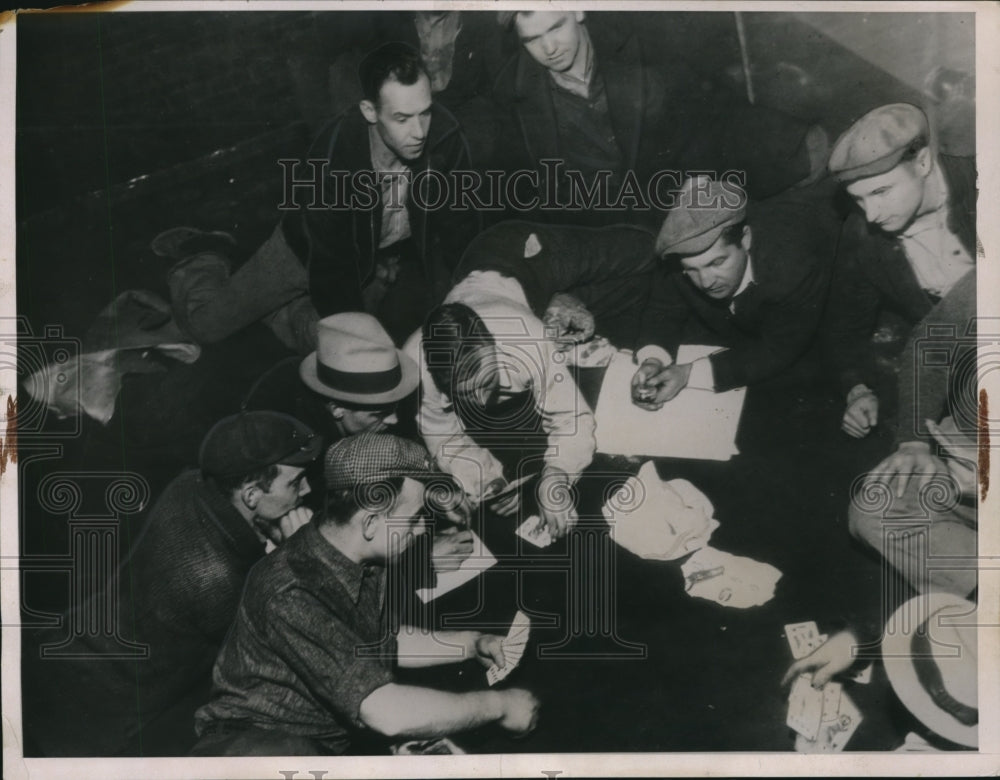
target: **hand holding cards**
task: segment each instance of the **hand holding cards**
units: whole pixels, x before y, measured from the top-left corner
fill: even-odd
[[[516,534],[523,539],[540,548],[545,548],[552,544],[553,540],[546,526],[542,524],[541,518],[537,515],[532,515],[521,524],[516,530]]]
[[[824,662],[811,672],[800,673],[793,681],[789,697],[789,705],[786,724],[797,732],[795,751],[809,753],[842,751],[863,718],[849,696],[843,693],[842,684],[828,679],[842,665],[834,663],[833,668],[827,670],[828,663]],[[800,661],[808,657],[826,644],[828,637],[819,633],[815,622],[810,622],[785,625],[785,633],[794,658]],[[841,633],[835,636],[833,644],[854,639],[850,634]],[[820,687],[814,687],[813,682],[821,676],[828,681]],[[789,674],[803,668],[802,663],[791,666]]]
[[[486,671],[488,684],[492,686],[506,678],[519,663],[523,654],[528,640],[530,629],[530,619],[522,612],[518,610],[507,636],[502,642],[502,646],[505,662],[503,667],[498,667],[495,663]]]

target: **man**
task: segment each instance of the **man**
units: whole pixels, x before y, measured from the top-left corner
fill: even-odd
[[[309,755],[360,752],[362,739],[378,736],[393,740],[437,737],[492,723],[518,734],[533,729],[539,703],[524,689],[480,691],[456,694],[396,683],[392,666],[424,666],[476,658],[485,665],[504,663],[500,637],[470,631],[427,634],[404,627],[396,637],[390,633],[385,612],[386,566],[423,531],[424,483],[432,476],[426,451],[418,445],[388,434],[367,433],[344,439],[328,450],[325,458],[326,510],[289,542],[250,573],[234,624],[215,667],[213,699],[197,713],[196,727],[201,739],[194,752],[198,755]]]
[[[317,350],[301,360],[282,361],[261,378],[250,391],[245,403],[246,408],[264,408],[285,411],[310,424],[324,439],[327,447],[348,436],[365,432],[378,433],[395,430],[398,424],[397,407],[400,402],[410,401],[418,382],[418,367],[412,359],[396,347],[377,319],[366,313],[346,312],[325,318],[318,323]],[[472,551],[472,534],[464,526],[468,519],[458,511],[450,516],[458,525],[441,524],[429,540],[434,571],[439,572],[457,568]],[[423,559],[426,551],[414,550],[417,559]],[[413,427],[413,419],[407,419],[407,428]],[[409,416],[414,416],[415,404]]]
[[[417,53],[403,43],[389,43],[366,55],[359,69],[363,99],[333,122],[315,141],[307,156],[312,163],[285,172],[296,181],[309,180],[304,189],[286,180],[287,207],[291,209],[266,243],[233,276],[219,247],[203,246],[207,240],[220,241],[183,228],[165,233],[154,242],[154,251],[170,257],[188,256],[168,274],[176,320],[196,341],[216,341],[262,318],[284,344],[304,355],[314,348],[316,320],[341,311],[365,311],[378,317],[397,344],[403,341],[445,291],[447,277],[479,225],[475,212],[451,207],[431,208],[435,195],[429,191],[416,198],[409,188],[414,175],[423,173],[425,187],[434,188],[432,175],[469,167],[466,146],[460,128],[447,110],[433,103],[429,80]]]
[[[979,487],[976,472],[979,414],[975,339],[968,338],[976,316],[976,273],[970,270],[916,327],[903,352],[896,451],[876,466],[852,499],[849,517],[851,534],[883,555],[918,592],[943,591],[966,597],[976,588],[977,513],[976,498]],[[932,359],[933,353],[950,355],[946,364]]]
[[[299,421],[276,412],[258,411],[225,418],[209,431],[200,449],[200,469],[178,475],[155,504],[127,563],[106,587],[85,603],[83,614],[68,615],[66,620],[95,621],[109,599],[121,599],[115,632],[75,639],[76,659],[63,656],[40,658],[39,650],[58,644],[48,631],[26,656],[38,678],[26,686],[26,717],[39,719],[34,732],[44,754],[65,756],[184,755],[192,745],[191,725],[194,712],[208,697],[212,665],[234,616],[245,579],[252,565],[264,556],[266,543],[282,544],[313,514],[299,505],[311,489],[304,470],[320,453],[321,439]],[[147,657],[137,657],[127,651],[129,645],[149,648]]]
[[[958,158],[940,154],[929,144],[928,122],[921,109],[909,104],[899,103],[879,107],[861,117],[836,141],[828,166],[858,207],[846,220],[840,241],[828,308],[827,338],[846,401],[841,429],[857,439],[865,436],[879,423],[879,389],[871,340],[880,312],[891,309],[911,326],[919,322],[965,273],[974,268],[976,253],[975,218],[976,199],[975,166],[973,158]]]
[[[554,537],[562,536],[577,519],[570,501],[548,501],[544,497],[571,495],[569,489],[592,460],[595,448],[593,413],[584,401],[551,334],[530,307],[520,281],[497,270],[472,270],[448,293],[444,303],[429,315],[423,329],[412,337],[404,349],[420,363],[422,393],[418,427],[439,468],[457,478],[473,506],[502,492],[506,484],[541,467],[538,489],[540,519]],[[516,491],[491,507],[502,515],[514,514],[520,504]]]
[[[493,92],[501,109],[497,166],[505,170],[536,169],[544,182],[543,160],[562,160],[566,171],[578,171],[588,187],[606,174],[611,203],[616,201],[627,176],[634,175],[645,198],[652,177],[657,171],[714,170],[720,175],[727,170],[746,171],[749,191],[761,198],[822,174],[828,142],[824,131],[817,127],[807,131],[806,126],[776,112],[751,106],[740,99],[722,99],[704,94],[700,86],[705,81],[678,60],[661,69],[650,67],[634,33],[607,15],[593,15],[587,25],[583,11],[520,11],[509,14],[523,49],[504,66]],[[601,209],[578,207],[548,213],[547,219],[591,223],[602,216]],[[606,212],[610,222],[644,216],[642,211],[619,209]],[[660,182],[661,196],[680,182],[670,178]],[[558,181],[563,200],[567,199],[568,179]],[[535,195],[545,197],[546,187],[541,183]],[[526,203],[530,193],[517,195]]]
[[[246,397],[244,407],[251,409],[272,409],[286,412],[308,423],[323,436],[327,446],[347,436],[363,432],[383,432],[398,424],[397,406],[415,391],[418,381],[417,366],[411,358],[396,348],[388,334],[376,318],[363,312],[344,312],[321,319],[317,326],[317,348],[304,358],[293,358],[280,362],[258,379]]]
[[[749,205],[745,191],[730,183],[699,177],[686,180],[656,239],[656,253],[664,260],[656,275],[643,318],[636,358],[640,365],[632,380],[632,402],[644,409],[657,410],[686,387],[718,392],[764,382],[793,381],[800,372],[792,370],[809,349],[820,320],[829,277],[828,263],[806,206],[790,202],[779,208]],[[708,344],[723,348],[708,356],[683,364],[675,363],[679,344]]]

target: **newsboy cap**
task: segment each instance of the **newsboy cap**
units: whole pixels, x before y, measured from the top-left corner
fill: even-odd
[[[204,473],[211,476],[237,476],[251,473],[273,465],[303,466],[315,460],[321,452],[322,439],[307,426],[289,415],[271,411],[249,411],[221,419],[208,433],[200,446],[199,465]]]
[[[841,182],[848,182],[882,174],[896,166],[913,143],[919,138],[927,142],[929,129],[927,117],[921,109],[909,103],[895,103],[882,106],[869,112],[856,121],[839,137],[831,153],[829,168],[832,175]]]
[[[343,490],[399,476],[421,479],[432,474],[431,462],[427,450],[422,446],[411,441],[391,434],[367,432],[342,439],[329,448],[324,459],[324,481],[327,490]]]
[[[714,244],[726,227],[740,223],[746,219],[747,196],[744,190],[734,183],[717,181],[705,176],[688,178],[674,194],[675,204],[669,211],[656,239],[655,250],[658,256],[669,254],[693,255],[705,251]]]

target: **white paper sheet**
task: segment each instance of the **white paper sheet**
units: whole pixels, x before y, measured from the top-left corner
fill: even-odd
[[[611,361],[604,378],[595,414],[597,451],[609,454],[718,460],[727,460],[737,453],[735,438],[746,390],[741,388],[720,393],[686,388],[658,411],[648,411],[635,406],[631,399],[631,380],[637,368],[629,352],[618,352]],[[698,345],[682,345],[679,349],[678,362],[685,363],[717,351],[718,347]]]
[[[472,532],[473,542],[473,549],[471,554],[464,560],[459,568],[453,571],[437,573],[437,585],[433,588],[418,589],[416,593],[422,602],[426,603],[443,595],[473,579],[496,564],[497,560],[474,531]]]

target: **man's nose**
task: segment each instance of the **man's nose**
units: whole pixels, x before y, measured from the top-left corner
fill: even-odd
[[[311,492],[311,487],[307,479],[303,478],[300,483],[299,494],[300,497],[303,497],[307,495]]]
[[[543,37],[542,42],[543,50],[546,56],[550,56],[556,52],[557,48],[557,44],[555,40],[547,37]]]
[[[398,416],[396,412],[393,412],[384,418],[383,417],[383,422],[387,425],[394,425],[398,424]]]

